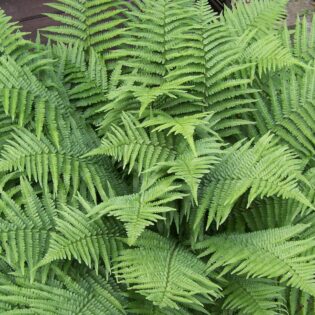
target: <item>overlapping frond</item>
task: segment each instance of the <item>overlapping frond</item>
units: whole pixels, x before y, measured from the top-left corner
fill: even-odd
[[[83,315],[184,315],[221,314],[274,315],[279,314],[310,315],[314,313],[315,281],[315,219],[314,108],[315,72],[314,68],[315,22],[301,19],[294,30],[283,27],[287,0],[239,0],[219,16],[211,10],[207,0],[57,0],[49,6],[57,12],[47,15],[60,25],[46,28],[42,33],[50,39],[47,44],[24,40],[20,28],[0,11],[0,314]]]
[[[5,113],[13,119],[17,118],[20,125],[25,125],[31,118],[38,138],[43,133],[44,124],[47,129],[51,137],[56,145],[59,145],[59,140],[56,119],[56,111],[63,109],[62,101],[58,95],[52,91],[49,90],[35,75],[27,65],[21,66],[9,56],[0,57],[0,83],[1,97],[0,101],[4,109]]]
[[[279,314],[285,311],[285,308],[283,304],[283,296],[284,288],[280,286],[274,281],[266,279],[247,279],[240,277],[233,276],[228,278],[228,285],[223,292],[224,297],[223,309],[234,311],[238,311],[245,315],[245,314],[258,315],[274,315]]]
[[[110,198],[94,207],[88,215],[93,216],[100,217],[104,215],[114,216],[124,223],[128,238],[128,242],[130,245],[134,244],[146,227],[151,225],[155,222],[164,218],[161,214],[176,210],[168,203],[182,198],[183,194],[178,191],[179,186],[174,183],[174,178],[172,177],[159,180],[155,183],[151,181],[142,185],[140,192],[134,194],[115,197]]]
[[[50,13],[45,15],[61,24],[57,26],[49,26],[44,29],[44,35],[55,42],[69,44],[82,44],[87,49],[93,47],[95,51],[101,53],[105,60],[109,62],[118,58],[117,48],[120,48],[124,44],[126,40],[123,36],[126,30],[124,13],[126,5],[122,0],[82,0],[78,1],[74,0],[58,0],[57,2],[47,4],[51,7],[60,11],[60,13]]]
[[[0,235],[1,247],[4,252],[4,259],[10,266],[23,275],[28,271],[32,280],[35,274],[34,270],[39,261],[42,259],[48,247],[51,233],[54,227],[56,212],[54,204],[51,198],[48,194],[44,195],[42,201],[37,197],[36,193],[25,179],[21,179],[22,205],[18,204],[3,191],[1,191],[1,196],[0,209],[2,216],[0,220]]]
[[[251,28],[256,28],[263,34],[267,33],[277,27],[281,26],[280,22],[284,21],[286,14],[286,6],[289,0],[282,0],[276,1],[270,0],[256,1],[252,1],[248,2],[244,0],[242,0],[235,3],[236,10],[226,8],[225,13],[222,18],[230,30],[232,32],[237,36],[241,36],[245,31]]]
[[[106,280],[104,273],[96,275],[94,271],[75,265],[75,270],[62,270],[52,266],[52,275],[44,284],[39,280],[32,283],[21,277],[16,277],[14,280],[0,284],[0,301],[6,303],[7,307],[7,314],[42,314],[53,315],[57,314],[64,315],[74,314],[81,315],[97,315],[101,314],[108,315],[125,315],[126,313],[122,304],[124,300],[120,290],[113,280]]]
[[[208,238],[196,245],[196,248],[203,250],[202,256],[210,256],[208,260],[208,266],[209,270],[221,269],[222,274],[229,272],[239,275],[246,275],[247,277],[260,278],[265,277],[273,279],[279,278],[281,282],[286,283],[290,286],[300,289],[314,296],[315,292],[314,271],[314,264],[313,255],[307,252],[314,247],[312,239],[299,239],[299,234],[309,227],[301,224],[301,225],[290,226],[243,234],[233,234],[219,235]]]
[[[84,47],[78,44],[66,46],[60,44],[52,47],[52,54],[58,58],[60,62],[58,73],[63,82],[69,85],[68,89],[66,90],[69,101],[73,107],[84,112],[86,117],[93,116],[98,108],[102,107],[107,101],[108,84],[107,71],[104,61],[95,51],[92,47],[87,55],[84,51]]]
[[[100,260],[105,266],[108,273],[111,269],[111,260],[116,258],[122,247],[121,243],[117,238],[124,236],[118,222],[110,219],[104,220],[98,220],[90,221],[85,212],[68,206],[62,205],[59,211],[59,215],[56,220],[55,232],[51,233],[51,238],[47,252],[40,264],[40,266],[48,264],[55,260],[66,259],[70,260],[74,258],[80,262],[83,261],[90,269],[93,265],[98,272]]]
[[[0,8],[0,27],[2,31],[0,35],[0,56],[8,55],[17,60],[20,56],[25,54],[25,48],[26,50],[31,43],[22,37],[26,34],[20,31],[20,27],[16,22],[12,22],[10,17],[6,16],[5,12]]]
[[[153,132],[158,131],[168,130],[167,136],[171,134],[177,135],[181,135],[186,140],[195,156],[196,152],[194,141],[194,137],[195,131],[197,127],[202,125],[206,129],[207,120],[213,115],[206,112],[187,116],[179,117],[173,117],[167,114],[168,113],[159,112],[156,117],[150,117],[141,124],[145,127],[150,127],[154,126]]]
[[[150,131],[143,128],[138,120],[130,114],[123,113],[121,119],[124,126],[113,125],[110,132],[104,137],[100,146],[89,153],[88,156],[99,155],[106,155],[114,157],[118,161],[122,161],[124,169],[128,164],[128,169],[129,173],[135,167],[139,174],[143,171],[149,169],[158,163],[173,160],[176,151],[173,148],[173,138],[162,133]]]
[[[208,210],[207,226],[208,228],[214,219],[218,226],[224,222],[230,213],[235,203],[241,195],[249,190],[248,203],[248,207],[256,197],[260,198],[274,196],[280,196],[285,199],[289,198],[294,199],[312,208],[311,203],[299,188],[299,182],[303,180],[302,171],[302,162],[296,156],[294,152],[290,151],[287,147],[276,144],[271,135],[268,134],[263,137],[251,148],[252,140],[244,144],[239,143],[227,151],[226,155],[216,167],[205,178],[201,185],[199,205],[195,219],[195,229],[198,225]]]
[[[187,307],[196,308],[198,311],[198,306],[202,306],[203,299],[211,300],[219,295],[219,287],[208,278],[205,267],[207,266],[194,255],[183,247],[174,242],[154,233],[146,231],[137,241],[134,248],[124,250],[119,258],[117,266],[117,275],[121,281],[129,285],[129,287],[144,296],[155,304],[161,307],[169,307],[177,310],[181,304]]]
[[[191,151],[190,147],[186,146],[182,153],[179,153],[174,161],[170,161],[159,163],[160,165],[168,168],[166,173],[174,174],[178,178],[183,180],[187,184],[191,191],[192,196],[195,202],[198,202],[198,198],[197,193],[199,185],[203,177],[220,161],[220,156],[224,153],[221,149],[221,144],[213,138],[214,139],[208,138],[210,139],[203,139],[195,142],[196,148],[196,155]]]
[[[105,198],[106,194],[101,180],[102,176],[106,177],[106,172],[102,172],[102,168],[92,163],[85,159],[80,157],[83,152],[70,151],[69,147],[67,151],[62,148],[57,148],[46,138],[42,136],[39,140],[35,135],[24,129],[16,129],[12,136],[12,140],[8,140],[3,149],[0,161],[0,171],[5,172],[20,171],[31,180],[39,183],[46,191],[50,191],[49,185],[51,182],[53,191],[56,195],[59,185],[62,180],[66,191],[75,194],[82,183],[80,181],[84,182],[94,200],[96,200],[96,191]],[[67,148],[64,144],[66,150]]]
[[[254,129],[258,130],[261,135],[271,130],[287,144],[292,147],[303,157],[310,158],[314,153],[315,137],[314,130],[315,106],[314,102],[315,80],[315,69],[309,68],[301,73],[293,70],[270,76],[258,85],[261,91],[255,94],[257,101],[255,105],[256,111],[251,114],[257,124],[250,127],[250,132],[257,133]]]
[[[314,50],[315,44],[315,19],[313,14],[311,21],[304,15],[301,19],[298,15],[296,22],[294,32],[293,41],[292,36],[290,31],[286,27],[282,33],[282,37],[285,44],[291,50],[294,55],[302,60],[307,63],[314,61],[315,54]]]

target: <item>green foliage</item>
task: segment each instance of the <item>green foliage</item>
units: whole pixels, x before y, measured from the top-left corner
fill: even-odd
[[[104,215],[108,215],[116,217],[122,222],[124,223],[127,233],[128,239],[128,244],[133,245],[144,230],[145,227],[151,225],[158,220],[164,218],[159,214],[177,210],[172,207],[166,206],[168,203],[182,198],[183,194],[176,191],[180,186],[174,184],[174,178],[170,177],[164,179],[153,178],[158,182],[154,183],[150,178],[149,183],[145,182],[141,187],[139,192],[134,194],[115,197],[112,197],[94,207],[89,214],[99,217]]]
[[[315,308],[315,188],[315,109],[314,105],[315,79],[315,18],[309,25],[305,18],[298,18],[296,27],[291,30],[284,26],[287,0],[267,0],[239,1],[219,15],[211,11],[207,0],[58,0],[48,5],[56,11],[46,15],[59,24],[39,31],[49,39],[47,44],[26,40],[18,25],[0,11],[0,314],[123,315],[199,315],[203,314],[226,315],[313,315]]]
[[[312,239],[300,240],[291,240],[308,227],[305,225],[297,225],[290,227],[291,226],[243,234],[233,234],[213,236],[197,244],[195,248],[203,249],[202,257],[212,254],[208,262],[209,271],[222,268],[221,275],[231,271],[239,275],[246,275],[250,277],[267,278],[278,278],[280,282],[287,282],[287,284],[302,290],[312,295],[314,294],[315,286],[313,275],[314,262],[311,263],[312,256],[307,254],[308,250],[313,247]]]
[[[124,299],[121,292],[112,279],[108,281],[104,279],[104,274],[97,275],[90,270],[76,265],[72,266],[67,266],[63,269],[53,266],[49,274],[45,284],[39,279],[31,284],[27,279],[20,277],[16,277],[0,284],[0,300],[6,303],[6,307],[2,311],[3,314],[7,313],[26,314],[60,314],[64,315],[73,314],[79,314],[83,315],[88,314],[95,315],[99,314],[118,315],[126,314],[122,303]]]
[[[72,257],[80,262],[82,261],[90,267],[93,263],[97,272],[100,259],[102,259],[107,271],[111,269],[111,259],[117,257],[119,251],[122,247],[118,238],[122,236],[121,229],[118,223],[109,219],[105,221],[98,220],[91,222],[83,212],[73,208],[62,206],[60,212],[60,217],[56,218],[55,232],[51,234],[48,251],[43,259],[40,263],[41,266],[50,263],[55,260],[64,259],[72,260]]]
[[[60,43],[71,44],[82,44],[84,48],[92,47],[98,52],[102,53],[105,60],[117,59],[116,53],[112,51],[118,48],[124,43],[124,39],[123,35],[125,30],[124,25],[125,19],[122,15],[124,12],[124,1],[116,0],[95,0],[91,1],[87,0],[78,1],[72,0],[58,0],[57,2],[48,4],[51,8],[58,9],[61,13],[50,13],[46,15],[55,21],[63,24],[58,26],[50,26],[45,29],[45,36]]]
[[[283,290],[275,281],[264,279],[246,279],[239,277],[232,276],[229,280],[228,285],[223,292],[225,297],[223,305],[223,309],[229,310],[240,311],[244,314],[279,314],[275,311],[284,311],[283,302]]]
[[[252,140],[244,144],[241,142],[237,143],[230,149],[228,149],[225,156],[212,172],[205,176],[200,193],[200,204],[197,210],[195,224],[197,228],[204,215],[205,211],[209,211],[207,222],[208,228],[214,219],[218,226],[225,221],[238,198],[249,190],[248,201],[248,207],[254,199],[258,197],[280,196],[284,198],[291,198],[296,200],[305,205],[312,207],[309,201],[300,190],[298,186],[300,181],[307,181],[303,178],[301,161],[295,157],[295,153],[289,150],[284,146],[279,146],[272,140],[272,136],[268,134],[259,139],[255,145],[251,148]]]
[[[136,243],[134,248],[122,251],[117,267],[117,275],[119,280],[127,284],[130,288],[143,295],[155,304],[161,307],[168,307],[178,309],[177,303],[181,303],[187,306],[197,307],[202,304],[202,297],[207,298],[211,301],[213,298],[218,296],[218,291],[219,287],[206,277],[206,265],[195,256],[183,247],[176,244],[176,242],[166,239],[161,236],[151,232],[144,232]],[[160,266],[162,272],[156,272],[156,266]]]

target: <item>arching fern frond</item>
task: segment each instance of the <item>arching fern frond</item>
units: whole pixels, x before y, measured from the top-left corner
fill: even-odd
[[[52,233],[47,253],[38,266],[42,266],[50,263],[55,260],[66,259],[70,260],[74,258],[80,262],[83,261],[90,269],[93,265],[98,273],[100,259],[105,266],[108,273],[111,269],[111,260],[116,258],[122,247],[121,242],[117,239],[123,236],[119,223],[112,219],[90,221],[86,213],[72,207],[62,205],[60,209],[58,217],[56,219],[56,231]]]
[[[93,47],[95,51],[101,53],[105,60],[110,62],[118,58],[119,54],[117,50],[125,41],[123,34],[125,33],[125,19],[123,15],[125,5],[124,1],[118,0],[82,0],[78,1],[74,0],[58,0],[57,2],[47,4],[51,7],[60,11],[58,14],[53,13],[45,14],[52,19],[62,25],[55,26],[49,26],[44,29],[44,35],[48,38],[60,43],[71,44],[81,43],[86,49]]]
[[[251,231],[263,230],[270,228],[276,228],[293,224],[296,217],[300,214],[304,212],[304,205],[298,201],[293,199],[284,199],[277,197],[271,197],[269,198],[265,198],[261,200],[255,200],[248,209],[242,210],[242,215],[246,223]],[[308,200],[312,201],[311,199]]]
[[[283,296],[284,288],[280,286],[274,281],[267,279],[247,279],[240,277],[233,276],[228,278],[228,286],[224,289],[223,294],[225,296],[222,308],[226,310],[234,311],[238,311],[245,315],[245,314],[258,315],[276,315],[285,311],[285,308],[283,304]]]
[[[187,116],[179,117],[173,117],[167,114],[168,113],[158,112],[156,117],[150,117],[143,122],[141,126],[147,127],[156,126],[153,130],[159,132],[164,130],[168,130],[168,135],[172,134],[177,135],[182,135],[189,145],[191,149],[195,156],[197,155],[194,142],[194,137],[195,131],[197,127],[202,125],[202,127],[206,129],[207,120],[211,119],[212,113],[205,112]]]
[[[281,39],[277,35],[271,34],[263,37],[255,41],[245,48],[244,55],[245,60],[252,61],[257,67],[259,76],[263,76],[261,74],[281,69],[287,68],[294,65],[304,66],[302,62],[298,59],[293,56],[288,48],[283,45]]]
[[[256,126],[247,127],[253,135],[258,133],[262,135],[269,131],[274,133],[286,143],[297,151],[302,157],[309,158],[315,153],[315,136],[313,127],[315,123],[315,106],[314,102],[315,84],[315,70],[310,68],[302,72],[292,70],[287,72],[283,72],[278,75],[270,76],[258,86],[262,91],[255,94],[257,101],[255,105],[256,111],[249,114],[257,122]]]
[[[214,219],[218,226],[224,222],[231,211],[233,206],[240,196],[249,190],[248,207],[255,198],[269,196],[280,196],[285,199],[289,198],[294,199],[312,208],[310,201],[304,195],[298,187],[300,180],[304,178],[301,174],[302,170],[302,162],[297,158],[295,154],[286,147],[282,146],[276,144],[271,135],[268,134],[263,137],[251,148],[252,140],[244,144],[239,143],[227,151],[226,155],[216,167],[205,178],[201,185],[200,196],[200,201],[195,220],[195,228],[197,228],[206,211],[208,211],[207,226],[208,228]]]
[[[177,52],[185,42],[185,35],[189,29],[190,25],[190,19],[194,13],[192,9],[192,2],[187,0],[172,1],[168,0],[150,1],[144,1],[144,5],[141,7],[142,11],[133,11],[128,14],[136,18],[133,20],[129,20],[128,27],[128,43],[130,47],[126,48],[126,54],[131,58],[122,62],[129,70],[127,74],[121,78],[133,78],[135,85],[151,87],[158,86],[167,82],[166,76],[175,66],[167,67],[180,58]]]
[[[163,133],[150,131],[143,128],[138,120],[130,114],[123,113],[121,119],[124,126],[113,125],[110,132],[108,132],[102,141],[101,145],[87,154],[88,156],[99,155],[106,155],[114,157],[118,161],[122,161],[124,169],[129,164],[129,172],[135,168],[139,173],[152,167],[158,163],[173,159],[175,155],[175,152],[173,148],[173,139],[171,136],[167,136]]]
[[[86,54],[80,55],[80,50],[82,54],[83,52],[80,47],[70,47],[58,46],[61,53],[66,55],[70,54],[70,59],[72,51],[78,50],[78,54],[79,60],[65,60],[65,75],[64,80],[71,85],[68,91],[69,100],[74,107],[85,111],[85,116],[88,117],[94,115],[97,109],[103,106],[107,101],[106,95],[108,91],[108,86],[107,71],[104,62],[96,52],[92,49],[90,49],[88,57],[89,57],[88,64],[82,63],[82,57],[86,57]],[[62,49],[66,50],[64,53]]]
[[[20,56],[25,54],[25,50],[32,44],[28,41],[23,38],[26,33],[20,31],[21,27],[16,22],[12,22],[10,17],[6,16],[3,10],[0,8],[0,28],[2,31],[0,35],[0,56],[5,55],[10,56],[15,59],[19,59]]]
[[[286,26],[282,33],[283,41],[287,47],[291,50],[294,55],[302,60],[306,63],[312,62],[315,57],[314,49],[315,45],[315,19],[313,14],[311,21],[304,15],[301,19],[298,15],[295,25],[293,40],[292,39],[292,35],[290,30]]]
[[[51,198],[48,194],[44,195],[42,201],[39,199],[29,183],[25,180],[21,178],[22,205],[19,205],[13,200],[2,190],[1,195],[0,210],[2,214],[0,221],[0,233],[1,247],[4,252],[4,258],[11,267],[23,275],[25,274],[27,269],[32,281],[35,275],[35,267],[45,254],[48,247],[51,232],[54,229],[56,212],[54,205]]]
[[[162,308],[167,307],[175,309],[179,309],[179,305],[198,309],[198,306],[202,306],[203,298],[210,301],[219,295],[219,287],[208,278],[205,269],[205,264],[190,252],[175,242],[152,232],[146,231],[137,241],[134,248],[124,250],[121,255],[117,267],[117,276],[121,282],[126,283],[132,289],[144,296],[150,301]]]
[[[12,140],[8,140],[3,149],[0,161],[0,172],[6,172],[19,171],[26,175],[29,179],[39,183],[44,189],[50,191],[48,183],[52,183],[52,189],[55,195],[57,193],[60,181],[63,181],[66,191],[75,194],[82,183],[80,181],[81,179],[86,186],[96,202],[96,191],[106,199],[106,195],[101,180],[102,176],[106,177],[106,173],[102,172],[102,168],[92,163],[85,159],[81,158],[82,152],[77,153],[64,145],[66,151],[62,148],[58,149],[52,145],[48,139],[43,137],[39,140],[35,135],[24,129],[16,129],[12,136]]]
[[[286,14],[286,6],[289,0],[278,0],[280,1],[266,0],[261,1],[259,0],[253,0],[249,2],[241,0],[234,4],[237,9],[233,8],[233,9],[226,8],[224,14],[221,18],[225,23],[231,32],[235,34],[235,36],[240,36],[247,30],[251,28],[257,28],[261,34],[266,34],[271,31],[280,26],[282,21],[284,21]]]
[[[300,224],[302,225],[289,226],[276,229],[271,229],[257,232],[241,234],[226,234],[211,237],[197,244],[196,248],[204,250],[201,256],[206,256],[210,255],[208,262],[209,271],[221,269],[222,274],[229,272],[239,275],[245,275],[248,277],[258,278],[265,277],[273,279],[279,278],[282,283],[286,283],[290,286],[300,289],[314,296],[315,294],[314,265],[313,256],[308,254],[308,250],[314,247],[312,239],[297,239],[300,233],[307,229],[308,225]]]
[[[122,304],[124,300],[120,290],[111,278],[108,282],[104,274],[96,275],[95,272],[85,268],[80,268],[77,264],[74,268],[75,272],[68,270],[63,271],[55,267],[51,268],[54,275],[45,283],[38,281],[32,283],[22,278],[17,277],[10,283],[0,283],[0,300],[10,305],[11,310],[7,314],[42,314],[53,315],[57,314],[64,315],[74,314],[81,315],[97,315],[101,314],[108,315],[127,315]]]
[[[174,161],[163,162],[159,163],[159,165],[168,167],[167,173],[173,174],[178,178],[184,180],[190,189],[193,198],[195,202],[198,202],[198,198],[197,193],[199,185],[203,176],[209,173],[210,169],[214,167],[220,160],[220,156],[222,155],[221,144],[215,139],[208,138],[195,141],[196,149],[196,157],[187,145],[183,152],[179,153]]]
[[[58,129],[57,128],[56,117],[58,108],[61,112],[63,108],[62,101],[58,95],[52,91],[49,90],[26,65],[21,66],[14,60],[10,57],[0,57],[0,84],[1,96],[0,101],[4,108],[5,112],[13,118],[18,117],[20,125],[23,125],[26,120],[31,118],[34,123],[37,137],[39,138],[43,131],[44,125],[46,126],[48,131],[56,146],[59,145]]]
[[[134,194],[115,197],[110,198],[94,207],[89,214],[89,216],[100,217],[104,215],[114,216],[124,223],[128,238],[128,244],[130,245],[134,244],[146,227],[154,224],[155,222],[164,218],[161,214],[176,210],[169,204],[169,202],[180,199],[185,195],[177,191],[179,186],[174,183],[174,177],[164,178],[166,179],[161,179],[156,182],[144,183],[141,188],[140,192]]]

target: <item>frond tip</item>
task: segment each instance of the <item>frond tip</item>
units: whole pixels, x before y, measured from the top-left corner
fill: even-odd
[[[104,215],[114,216],[124,223],[127,233],[129,245],[133,245],[147,226],[153,225],[153,223],[164,218],[161,214],[176,210],[168,203],[182,198],[185,195],[177,191],[179,186],[174,183],[174,177],[170,177],[164,179],[158,180],[157,183],[151,184],[142,188],[140,192],[131,195],[127,195],[109,198],[109,199],[91,209],[89,216],[100,217]]]

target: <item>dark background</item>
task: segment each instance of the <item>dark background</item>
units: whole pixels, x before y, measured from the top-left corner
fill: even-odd
[[[36,30],[53,24],[53,23],[49,18],[42,15],[43,12],[47,13],[55,11],[44,5],[44,3],[51,2],[48,0],[0,0],[0,7],[5,11],[7,15],[12,16],[14,21],[20,21],[23,27],[23,31],[29,32],[32,34],[28,37],[34,38],[36,35]]]

